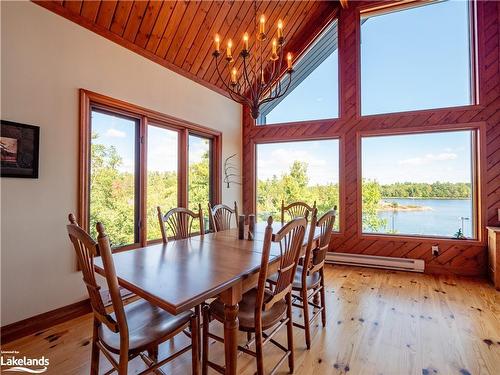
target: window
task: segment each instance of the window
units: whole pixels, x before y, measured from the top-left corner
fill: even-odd
[[[178,149],[179,135],[177,131],[166,128],[153,125],[148,125],[147,162],[147,236],[148,240],[152,240],[161,239],[161,233],[157,217],[157,207],[160,206],[164,212],[179,206],[178,195]]]
[[[433,236],[463,238],[476,238],[474,183],[476,130],[471,130],[421,134],[362,137],[362,214],[363,232],[368,233],[379,233],[401,235]]]
[[[209,139],[193,135],[189,135],[189,154],[188,158],[189,162],[188,193],[189,199],[188,207],[196,212],[200,203],[203,210],[206,210],[208,201],[210,201],[211,193],[211,143]]]
[[[316,201],[319,215],[339,205],[339,140],[330,140],[257,144],[257,195],[256,199],[258,221],[264,221],[270,215],[276,220],[280,220],[281,205],[282,199],[287,204],[296,201],[302,201],[312,205]],[[338,217],[335,224],[338,231]]]
[[[466,105],[473,103],[471,65],[469,11],[469,2],[452,0],[427,3],[402,10],[362,14],[361,23],[361,113],[365,115]]]
[[[91,115],[90,201],[90,232],[93,237],[97,238],[95,223],[100,222],[105,223],[107,233],[113,246],[122,246],[138,242],[138,211],[137,206],[138,188],[137,157],[138,153],[137,140],[139,122],[135,119],[97,110],[92,110]]]
[[[208,208],[207,203],[213,201],[211,198],[212,194],[211,175],[212,164],[211,155],[211,142],[209,139],[193,135],[189,135],[189,140],[188,171],[188,207],[195,212],[198,212],[198,207],[200,203],[203,211],[206,215]],[[193,231],[199,231],[199,222],[195,220],[193,223]],[[205,217],[205,230],[208,230],[208,221]]]
[[[93,237],[97,236],[95,225],[98,221],[103,223],[113,248],[127,249],[146,245],[148,241],[159,241],[161,237],[157,214],[157,205],[165,212],[175,207],[188,207],[197,211],[200,202],[207,217],[207,203],[219,203],[220,172],[213,168],[219,164],[213,159],[219,155],[221,133],[132,105],[81,90],[81,100],[87,107],[81,118],[83,155],[80,166],[80,214],[79,221],[84,229],[89,231]]]
[[[292,82],[287,94],[282,98],[261,106],[261,115],[257,122],[262,125],[277,123],[334,118],[338,118],[338,55],[337,22],[336,20],[330,24],[309,48],[295,65],[292,77]],[[284,83],[288,83],[288,78],[284,77]]]

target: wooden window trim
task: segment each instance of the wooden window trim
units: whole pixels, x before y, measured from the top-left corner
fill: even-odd
[[[468,11],[469,15],[469,65],[470,103],[465,105],[429,108],[401,111],[385,113],[379,113],[363,115],[361,105],[361,39],[361,17],[369,17],[378,16],[390,13],[428,5],[439,2],[441,0],[404,0],[402,1],[382,1],[358,7],[356,20],[357,38],[357,55],[358,73],[356,78],[357,82],[357,104],[356,119],[369,118],[373,116],[408,115],[424,113],[427,111],[446,110],[452,109],[457,110],[465,109],[469,110],[480,110],[484,108],[480,106],[479,83],[479,69],[478,39],[477,0],[468,1],[469,7]]]
[[[147,186],[147,125],[151,124],[179,132],[178,169],[178,205],[187,208],[188,196],[187,177],[188,173],[187,152],[187,141],[189,134],[198,135],[212,140],[212,150],[211,154],[212,164],[211,194],[210,198],[213,204],[221,203],[221,181],[222,133],[216,130],[120,100],[84,89],[80,89],[79,144],[78,207],[77,206],[78,220],[84,230],[89,231],[90,195],[90,147],[91,111],[95,108],[108,112],[133,118],[139,120],[139,149],[137,153],[139,164],[137,168],[139,172],[138,181],[139,196],[136,197],[138,206],[140,224],[139,233],[139,242],[114,249],[116,252],[134,249],[148,244],[147,237],[146,212]]]
[[[454,124],[445,124],[433,127],[432,129],[418,129],[396,128],[358,131],[356,134],[357,160],[357,170],[358,190],[356,208],[358,215],[358,238],[369,240],[408,241],[414,241],[456,244],[486,245],[485,223],[487,223],[487,209],[484,198],[486,191],[486,186],[481,182],[481,177],[486,175],[486,122],[470,122],[472,123]],[[473,232],[474,238],[470,239],[455,239],[451,237],[424,235],[420,235],[376,233],[371,233],[363,232],[362,221],[362,138],[366,137],[426,134],[449,132],[452,131],[473,131],[473,139],[471,147],[472,159],[472,178],[473,194],[472,198],[473,210]]]

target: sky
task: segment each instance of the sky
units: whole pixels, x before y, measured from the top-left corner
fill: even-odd
[[[468,20],[467,1],[447,1],[369,18],[362,24],[361,47],[361,75],[362,111],[363,115],[463,105],[470,104]],[[409,182],[433,182],[437,181],[470,182],[471,150],[470,132],[423,135],[380,137],[372,137],[363,141],[363,177],[376,180],[382,183]],[[267,116],[267,124],[338,117],[338,57],[336,52],[326,60]],[[295,158],[313,163],[314,171],[311,177],[311,184],[338,180],[338,170],[325,167],[329,165],[338,166],[338,152],[333,152],[329,143],[315,142],[313,148],[301,142],[296,144],[259,145],[258,175],[264,178],[286,172]],[[270,162],[268,157],[276,157],[276,162]]]
[[[134,120],[93,111],[92,114],[92,133],[99,135],[99,139],[94,142],[109,146],[114,145],[123,162],[120,171],[130,172],[134,172],[134,165],[135,143],[134,145],[136,123]],[[178,153],[178,132],[152,125],[148,125],[148,158],[147,163],[149,171],[177,171],[178,163],[177,157]],[[200,161],[203,154],[209,150],[209,145],[207,140],[190,134],[189,139],[189,162],[196,162]]]
[[[299,160],[308,164],[309,185],[334,183],[338,183],[339,179],[339,140],[327,140],[321,141],[285,142],[277,144],[261,144],[257,145],[257,178],[261,180],[270,179],[275,175],[279,178],[281,175],[289,172],[291,166],[295,160]]]
[[[387,136],[367,137],[362,139],[362,176],[367,179],[376,180],[383,184],[389,184],[397,182],[423,182],[430,183],[438,181],[445,182],[471,182],[471,131],[455,131],[455,132],[409,135]]]
[[[458,0],[447,1],[369,18],[362,24],[361,47],[361,74],[362,114],[371,114],[462,105],[470,103],[467,2]],[[374,137],[362,141],[363,159],[362,166],[364,178],[375,179],[382,183],[405,182],[432,182],[437,181],[470,182],[471,149],[470,132],[425,135]],[[336,50],[268,115],[267,123],[332,118],[338,117],[338,55]],[[258,145],[258,178],[270,178],[287,172],[295,159],[309,163],[310,185],[338,182],[339,148],[337,140]],[[100,135],[99,142],[108,145],[115,145],[124,162],[121,170],[133,171],[135,121],[94,112],[92,116],[92,130]],[[149,125],[148,170],[175,171],[177,167],[177,133]],[[190,161],[198,161],[208,147],[205,140],[190,135]]]

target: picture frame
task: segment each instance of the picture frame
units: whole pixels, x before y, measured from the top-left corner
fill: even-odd
[[[40,128],[36,126],[18,123],[4,120],[1,120],[0,131],[0,177],[27,178],[38,178],[39,168],[39,146]]]

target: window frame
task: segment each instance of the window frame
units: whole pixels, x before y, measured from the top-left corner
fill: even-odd
[[[142,177],[140,168],[141,156],[141,118],[132,114],[128,114],[122,111],[118,112],[111,110],[107,107],[96,104],[90,103],[89,114],[88,134],[89,138],[89,154],[90,155],[92,124],[91,117],[93,112],[97,112],[105,115],[123,118],[135,122],[134,139],[134,221],[134,242],[117,248],[125,248],[139,244],[140,240],[140,225],[136,225],[141,222],[141,204],[140,195],[141,191],[140,187],[142,183]],[[90,224],[90,178],[87,184],[89,194],[88,211],[84,221]],[[89,178],[91,174],[90,167],[90,156],[89,156],[88,171]],[[83,223],[83,220],[79,220],[79,223]],[[90,229],[89,227],[84,230]]]
[[[356,133],[356,141],[357,149],[356,153],[357,161],[357,175],[358,185],[357,204],[358,238],[364,240],[407,241],[413,241],[440,243],[481,245],[484,244],[484,223],[486,223],[486,213],[485,200],[481,198],[485,196],[485,185],[481,180],[481,176],[485,176],[486,157],[485,153],[486,145],[486,124],[483,122],[472,122],[474,123],[454,124],[446,124],[434,127],[431,129],[385,129],[358,131]],[[369,233],[363,231],[362,217],[363,213],[362,196],[362,139],[367,137],[427,134],[451,132],[453,131],[472,131],[471,154],[472,198],[473,238],[463,239],[456,239],[452,237],[425,235],[378,233]]]
[[[363,17],[376,16],[394,12],[407,10],[413,8],[428,5],[439,2],[442,0],[406,0],[401,3],[387,2],[381,1],[377,3],[359,6],[356,19],[357,37],[357,47],[358,73],[356,78],[357,82],[357,108],[356,119],[380,116],[398,116],[422,113],[450,109],[456,110],[467,109],[482,108],[479,87],[479,67],[477,15],[477,0],[467,0],[469,8],[468,11],[469,17],[468,21],[469,35],[469,60],[470,74],[469,78],[470,92],[470,103],[465,105],[427,108],[369,114],[362,114],[362,93],[361,71],[362,67],[361,54],[361,21]]]
[[[138,134],[136,133],[136,190],[135,204],[136,208],[136,220],[135,225],[138,235],[135,243],[112,249],[116,252],[143,247],[149,244],[161,242],[161,240],[147,240],[147,131],[149,122],[154,126],[178,132],[178,165],[177,198],[179,207],[187,207],[188,199],[188,140],[189,134],[197,135],[211,140],[210,165],[211,170],[210,193],[210,203],[217,204],[221,202],[222,132],[180,119],[152,110],[87,90],[80,89],[79,171],[78,186],[78,222],[85,231],[89,231],[90,205],[90,161],[91,139],[91,114],[93,110],[138,120]]]
[[[329,120],[338,120],[341,115],[341,100],[340,96],[341,92],[340,86],[341,82],[340,72],[341,72],[340,66],[339,43],[340,45],[339,30],[339,19],[335,16],[329,20],[313,38],[310,42],[294,60],[294,72],[292,75],[292,84],[291,90],[287,92],[280,98],[272,102],[265,104],[258,117],[255,121],[254,126],[266,126],[295,124]],[[311,60],[314,61],[320,57],[322,52],[321,45],[327,42],[322,39],[327,37],[331,27],[334,31],[333,32],[336,36],[336,47],[332,53],[337,50],[337,95],[338,99],[336,104],[337,110],[337,116],[331,117],[301,120],[296,120],[281,122],[266,123],[266,116],[270,113],[283,101],[325,61],[332,54],[330,54],[312,69],[307,66],[301,66]],[[297,79],[297,74],[307,73],[298,83],[294,84],[293,79]],[[287,80],[287,75],[285,71],[275,82]],[[310,55],[312,52],[312,58]],[[296,67],[300,65],[298,69]]]
[[[344,145],[345,143],[342,135],[324,137],[302,138],[272,139],[264,139],[252,140],[250,141],[253,152],[253,154],[251,170],[253,170],[253,175],[251,176],[253,188],[252,201],[251,203],[255,213],[257,216],[257,204],[258,182],[258,150],[258,145],[299,142],[318,141],[328,141],[337,140],[339,143],[339,156],[338,160],[339,164],[338,188],[339,190],[338,213],[336,221],[338,222],[338,231],[333,231],[331,235],[335,237],[344,235],[345,221],[346,214],[345,213],[346,206],[345,187],[344,158],[345,152]],[[274,218],[273,221],[279,221],[279,218]],[[321,215],[324,213],[317,212]]]

